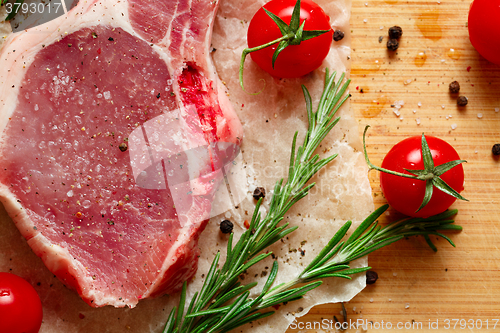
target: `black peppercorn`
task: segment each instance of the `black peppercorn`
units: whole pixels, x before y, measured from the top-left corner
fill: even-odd
[[[343,39],[344,37],[344,32],[343,32],[339,30],[335,30],[334,32],[333,39],[335,41],[339,41]]]
[[[457,105],[460,106],[466,106],[468,103],[468,98],[464,96],[460,96],[457,100]]]
[[[399,46],[399,42],[395,39],[389,39],[387,43],[387,49],[389,49],[391,51],[395,51],[397,50]]]
[[[402,28],[398,26],[392,26],[394,27],[390,27],[388,32],[390,40],[391,39],[399,39],[402,35]]]
[[[500,155],[500,144],[494,144],[492,148],[492,151],[493,155],[497,155],[496,156]]]
[[[227,220],[223,220],[220,225],[220,229],[222,233],[227,234],[232,232],[233,230],[233,224],[231,221]]]
[[[375,271],[369,270],[366,273],[366,284],[373,284],[377,281],[378,277],[378,275]]]
[[[449,86],[450,93],[458,93],[460,89],[460,85],[459,82],[455,81],[454,81],[450,83]]]
[[[119,145],[119,149],[123,152],[125,152],[128,148],[127,144],[126,143],[122,143]]]
[[[258,199],[266,197],[265,196],[265,189],[262,187],[258,187],[254,189],[253,195],[254,199],[258,200]]]

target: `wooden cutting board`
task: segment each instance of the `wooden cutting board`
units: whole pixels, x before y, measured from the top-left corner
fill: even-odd
[[[390,324],[394,330],[398,325],[411,332],[476,331],[500,331],[500,160],[493,157],[491,150],[493,144],[500,143],[500,113],[494,110],[500,107],[500,67],[487,62],[475,50],[468,40],[467,19],[470,0],[448,0],[434,1],[412,0],[353,0],[351,23],[352,48],[351,101],[360,125],[360,136],[365,125],[369,124],[368,151],[374,164],[380,165],[383,158],[393,145],[406,137],[424,133],[440,137],[453,145],[463,159],[469,161],[464,166],[466,182],[463,194],[471,202],[457,202],[452,206],[460,210],[455,222],[464,227],[464,231],[450,235],[457,247],[452,247],[443,240],[435,242],[439,249],[437,253],[432,252],[421,238],[403,240],[369,256],[369,265],[379,274],[379,280],[346,304],[348,318],[352,321],[374,322],[367,332],[385,332]],[[305,327],[333,319],[334,314],[341,321],[340,303],[315,307],[301,321]],[[388,28],[394,25],[402,26],[403,34],[398,52],[389,52],[386,47]],[[469,104],[462,108],[457,107],[456,98],[449,93],[448,84],[456,79],[461,85],[460,95],[468,96]],[[378,172],[371,171],[369,175],[377,208],[385,202],[380,189]],[[392,112],[391,103],[404,100],[400,119]],[[385,222],[396,219],[397,213],[391,211]],[[360,328],[351,328],[347,332],[365,332]],[[315,328],[301,332],[316,332]],[[297,328],[287,332],[299,332]]]

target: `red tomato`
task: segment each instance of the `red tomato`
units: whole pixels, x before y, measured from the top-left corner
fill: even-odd
[[[425,181],[406,178],[381,172],[380,175],[380,181],[383,194],[390,205],[396,210],[408,216],[421,217],[428,217],[445,211],[457,199],[449,195],[434,187],[431,199],[427,205],[416,213],[423,200],[425,192]],[[420,170],[424,169],[424,164],[422,159],[421,136],[415,136],[401,141],[392,148],[383,160],[382,168],[402,173],[411,174],[404,169],[416,170]],[[453,147],[446,142],[438,138],[430,136],[425,136],[434,161],[434,166],[438,166],[447,162],[460,159],[458,154]],[[464,173],[462,163],[441,175],[441,179],[459,193],[464,189]]]
[[[472,44],[481,55],[489,61],[500,65],[500,27],[498,23],[500,16],[500,2],[497,0],[474,0],[470,7],[468,19],[468,23],[469,37]]]
[[[0,332],[17,333],[37,333],[40,329],[42,321],[42,307],[40,299],[34,288],[25,280],[13,274],[0,272]]]
[[[272,57],[278,45],[278,43],[264,49],[250,53],[252,60],[256,62],[261,68],[275,77],[286,78],[303,76],[319,67],[329,51],[333,36],[333,32],[329,22],[330,18],[325,13],[321,7],[312,1],[308,0],[301,0],[300,23],[306,20],[303,30],[331,30],[319,36],[302,42],[298,45],[290,45],[281,52],[277,58],[273,70],[272,65]],[[251,48],[268,43],[283,36],[276,24],[261,7],[251,20],[248,30],[247,37],[248,46]],[[291,16],[297,0],[273,0],[262,6],[272,13],[280,17],[286,24],[290,24]]]

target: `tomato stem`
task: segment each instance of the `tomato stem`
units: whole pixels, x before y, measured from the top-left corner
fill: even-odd
[[[290,40],[294,38],[295,36],[296,35],[291,32],[279,38],[268,43],[251,48],[247,48],[243,50],[240,63],[239,72],[239,79],[241,88],[245,91],[244,85],[243,82],[243,76],[244,64],[246,57],[249,53],[257,51],[268,47],[286,40]]]

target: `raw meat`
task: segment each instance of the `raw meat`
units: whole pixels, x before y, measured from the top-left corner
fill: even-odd
[[[81,1],[81,2],[67,14],[49,23],[10,37],[1,51],[0,91],[0,200],[33,250],[65,285],[77,291],[84,301],[94,307],[107,305],[134,307],[141,298],[153,297],[177,290],[183,282],[193,276],[197,268],[198,238],[210,216],[211,202],[225,167],[238,153],[242,135],[242,128],[222,89],[209,56],[211,31],[218,1]]]

